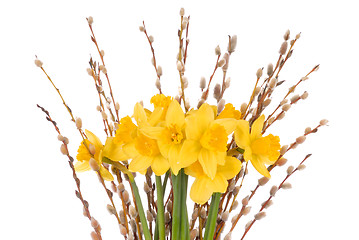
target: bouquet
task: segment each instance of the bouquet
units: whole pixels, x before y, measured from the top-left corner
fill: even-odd
[[[133,113],[126,113],[120,118],[120,105],[116,100],[104,59],[105,53],[101,50],[94,34],[92,17],[87,18],[92,40],[98,50],[99,61],[90,60],[87,71],[96,88],[99,103],[97,109],[102,119],[101,124],[107,137],[102,140],[91,131],[83,128],[82,119],[73,112],[52,79],[46,72],[42,62],[36,58],[35,63],[44,73],[57,92],[82,138],[75,159],[68,149],[69,141],[61,132],[58,125],[45,108],[38,106],[46,115],[46,119],[52,123],[58,134],[58,140],[62,143],[60,149],[62,154],[66,155],[77,187],[75,194],[82,204],[84,216],[88,218],[93,229],[91,236],[93,240],[102,239],[100,222],[90,213],[89,204],[81,190],[79,172],[94,171],[108,198],[107,210],[112,214],[119,225],[119,233],[126,239],[161,239],[198,239],[202,240],[217,239],[229,240],[240,218],[248,214],[251,209],[249,203],[259,188],[265,185],[270,179],[272,170],[287,164],[286,153],[305,141],[307,136],[314,133],[328,122],[325,118],[312,128],[306,128],[303,134],[284,146],[280,142],[280,136],[275,136],[269,132],[271,126],[283,119],[292,106],[308,97],[308,93],[295,94],[297,86],[307,80],[312,73],[318,70],[319,65],[315,66],[286,91],[283,97],[271,111],[267,107],[273,105],[272,97],[285,83],[278,77],[286,63],[292,56],[294,46],[300,37],[300,33],[291,39],[289,30],[285,32],[276,63],[268,65],[264,74],[264,67],[257,70],[253,88],[246,103],[239,104],[235,101],[226,103],[224,96],[232,81],[227,75],[231,55],[236,51],[237,35],[228,36],[228,45],[224,54],[218,45],[215,49],[216,60],[212,75],[208,79],[202,78],[200,84],[201,97],[193,108],[187,95],[188,81],[186,75],[186,62],[188,54],[190,17],[181,8],[178,35],[178,52],[175,66],[178,72],[179,93],[175,96],[167,96],[161,85],[162,67],[157,64],[153,43],[155,38],[148,34],[144,21],[139,28],[148,41],[152,54],[152,62],[156,76],[155,86],[158,91],[150,100],[151,108],[147,101],[134,104]],[[245,225],[242,240],[255,223],[267,215],[265,211],[272,203],[272,199],[278,190],[291,188],[288,178],[296,172],[305,168],[304,162],[310,157],[308,153],[297,167],[289,166],[286,170],[286,177],[277,185],[272,186],[268,197],[254,217]],[[247,176],[249,164],[262,176],[249,195],[243,194],[241,190]],[[210,85],[217,73],[221,72],[222,84]],[[208,104],[212,93],[216,104]],[[137,186],[143,183],[143,190]]]

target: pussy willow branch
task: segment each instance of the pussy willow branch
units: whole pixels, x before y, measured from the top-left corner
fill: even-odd
[[[92,35],[91,38],[91,39],[95,45],[97,49],[102,62],[103,66],[106,66],[104,61],[104,57],[101,53],[101,51],[98,45],[98,43],[95,36],[92,26],[92,24],[88,24]],[[117,121],[118,123],[119,117],[118,110],[116,108],[115,103],[116,103],[114,99],[113,93],[110,81],[107,73],[105,73],[105,74],[109,88],[110,92],[110,95],[112,99],[113,106],[116,112],[117,119],[114,121]],[[86,17],[87,21],[89,20]]]
[[[65,156],[67,156],[69,160],[68,161],[70,167],[72,171],[73,178],[75,181],[77,189],[76,193],[75,191],[76,196],[81,202],[84,208],[85,214],[86,212],[86,216],[91,222],[92,218],[88,205],[89,205],[87,201],[83,198],[80,185],[80,181],[76,174],[76,172],[73,163],[74,160],[72,156],[69,155],[68,147],[66,142],[62,140],[62,142],[66,148],[68,154]],[[41,109],[46,115],[46,119],[53,124],[54,127],[58,134],[61,135],[60,129],[58,128],[57,124],[51,117],[48,111],[39,105],[36,106]],[[102,240],[102,238],[99,225],[98,227],[94,227],[94,229],[97,234],[99,238],[99,240]]]
[[[216,62],[215,67],[211,76],[210,76],[206,91],[202,94],[202,99],[207,100],[209,92],[209,88],[213,78],[215,74],[217,69],[218,69],[218,63],[221,55],[218,55]]]
[[[149,43],[151,49],[153,60],[153,65],[155,69],[156,73],[158,79],[160,80],[161,76],[158,71],[157,64],[156,60],[155,53],[152,43],[149,37],[146,29],[145,23],[143,20],[143,26],[144,30],[143,31]],[[159,93],[162,94],[162,91],[160,87],[159,89]]]
[[[298,167],[306,161],[311,155],[312,154],[308,154],[292,172],[285,177],[283,181],[282,181],[278,187],[278,190],[281,189],[282,186],[288,178],[294,174],[298,169]],[[256,221],[256,219],[253,219],[251,223],[246,229],[241,238],[241,240],[243,240],[246,235]],[[267,206],[268,202],[272,199],[274,195],[271,195],[264,203],[259,211],[259,212],[263,211],[263,209]],[[232,231],[234,227],[232,227],[231,230]]]

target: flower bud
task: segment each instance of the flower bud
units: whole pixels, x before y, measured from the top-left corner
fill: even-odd
[[[80,129],[82,128],[82,119],[80,118],[76,118],[75,123],[77,128]]]
[[[284,55],[286,53],[288,45],[288,42],[284,41],[286,42],[283,42],[281,46],[279,51],[280,55]]]
[[[289,166],[287,169],[287,175],[289,175],[293,172],[294,168],[293,166]]]
[[[68,150],[65,144],[61,144],[60,150],[63,155],[68,155],[68,153],[69,155]]]
[[[99,171],[100,169],[100,167],[96,160],[94,158],[90,158],[89,163],[90,166],[93,171]]]
[[[100,239],[97,233],[93,231],[92,230],[91,235],[92,240],[99,240]]]
[[[115,215],[116,213],[116,212],[115,208],[111,205],[107,204],[107,209],[110,214]]]
[[[296,142],[297,144],[301,144],[304,143],[305,139],[306,141],[306,137],[305,136],[301,136],[297,138],[296,137]]]
[[[215,54],[218,55],[216,56],[221,55],[221,50],[218,44],[217,47],[215,49]]]
[[[35,61],[34,61],[36,66],[41,68],[43,65],[42,61],[38,60],[40,59],[35,59]]]
[[[327,119],[323,119],[320,121],[320,125],[323,126],[328,124],[328,120]]]
[[[281,189],[291,189],[292,187],[293,186],[289,183],[283,183],[281,187]]]
[[[87,19],[89,25],[92,25],[93,23],[93,17],[91,16],[90,15]]]
[[[266,215],[266,213],[262,211],[258,213],[254,216],[255,220],[258,220],[256,221],[263,219]]]
[[[256,75],[258,79],[262,76],[263,72],[263,69],[261,68],[259,68],[256,73]]]
[[[258,185],[260,186],[264,186],[269,180],[269,178],[267,177],[263,177],[258,180]]]
[[[278,189],[278,187],[274,185],[273,185],[270,191],[270,196],[274,197]]]

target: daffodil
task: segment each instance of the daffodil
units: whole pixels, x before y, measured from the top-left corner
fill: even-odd
[[[186,117],[186,125],[185,129],[186,139],[183,144],[180,154],[180,162],[185,167],[192,164],[198,160],[203,169],[204,173],[211,179],[215,178],[217,169],[217,165],[224,165],[226,156],[228,137],[234,130],[238,121],[232,118],[215,119],[214,109],[205,102],[197,111]]]
[[[98,137],[90,131],[86,130],[85,131],[87,138],[83,141],[79,147],[77,156],[76,157],[78,161],[75,164],[75,170],[79,172],[87,171],[91,169],[89,162],[91,158],[94,158],[97,163],[100,167],[99,171],[102,177],[106,180],[111,181],[114,179],[110,172],[106,168],[102,166],[102,161],[104,157],[105,157],[114,161],[123,161],[128,159],[127,155],[123,151],[121,147],[117,144],[115,142],[113,137],[108,137],[104,146]]]
[[[235,141],[239,148],[244,149],[244,153],[243,156],[245,161],[250,161],[257,171],[266,177],[270,177],[270,174],[266,167],[266,165],[274,164],[280,154],[280,146],[279,142],[280,140],[278,136],[274,136],[270,134],[264,137],[262,135],[262,131],[265,117],[262,114],[259,118],[254,121],[251,127],[251,130],[249,130],[249,125],[248,121],[242,120],[238,121],[238,125],[235,131]]]
[[[149,137],[141,133],[140,129],[144,127],[152,126],[159,121],[162,114],[162,108],[156,108],[149,117],[144,109],[141,104],[137,103],[134,109],[134,117],[137,123],[138,127],[136,136],[132,141],[128,143],[123,146],[124,152],[132,159],[129,166],[129,170],[135,172],[139,172],[143,174],[147,171],[148,167],[151,167],[154,173],[158,176],[163,175],[169,168],[169,164],[167,159],[163,157],[160,151],[156,140]]]
[[[162,109],[162,113],[160,119],[163,120],[164,120],[167,112],[167,110],[169,106],[173,100],[174,99],[170,96],[166,96],[163,94],[157,94],[153,96],[150,101],[154,106],[154,111],[157,109]]]
[[[190,194],[191,199],[196,203],[201,204],[206,203],[214,192],[218,192],[223,193],[227,190],[228,184],[228,180],[231,179],[238,174],[240,170],[242,165],[240,161],[234,157],[226,156],[225,160],[224,165],[218,165],[216,173],[214,178],[212,179],[205,174],[201,165],[198,161],[186,168],[185,169],[185,173],[191,176],[196,178],[191,187]]]
[[[235,109],[231,103],[227,103],[224,108],[222,112],[218,115],[216,119],[229,118],[233,118],[237,120],[239,120],[241,117],[241,112]]]
[[[167,110],[164,123],[159,126],[155,127],[143,127],[141,130],[142,133],[151,138],[156,139],[160,151],[163,156],[168,159],[171,168],[173,173],[177,175],[179,170],[183,167],[181,164],[179,157],[183,141],[185,138],[184,126],[185,124],[185,116],[183,111],[180,105],[177,100],[172,100]]]

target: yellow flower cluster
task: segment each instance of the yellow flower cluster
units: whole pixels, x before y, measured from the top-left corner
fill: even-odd
[[[109,137],[104,146],[95,135],[86,130],[88,138],[79,148],[77,157],[78,161],[74,168],[78,171],[90,170],[89,159],[94,158],[100,166],[100,173],[108,180],[114,179],[110,173],[101,165],[103,156],[114,161],[122,161],[130,159],[129,170],[133,172],[145,173],[149,167],[158,176],[162,175],[170,169],[176,176],[180,169],[184,168],[186,174],[196,178],[190,190],[190,196],[193,201],[200,204],[207,202],[213,192],[225,192],[228,185],[228,180],[237,175],[241,168],[242,162],[234,157],[228,155],[229,138],[234,133],[236,145],[244,151],[243,157],[245,161],[251,161],[258,172],[265,176],[270,177],[265,164],[273,164],[279,156],[279,138],[272,135],[262,136],[264,116],[259,117],[252,125],[250,130],[249,122],[241,119],[241,113],[230,104],[226,104],[224,109],[218,116],[217,107],[204,103],[198,110],[194,110],[184,113],[178,101],[158,93],[151,100],[155,109],[151,112],[138,103],[134,107],[133,122],[131,117],[127,116],[121,119],[117,129],[115,137]],[[91,147],[93,153],[87,149]]]

